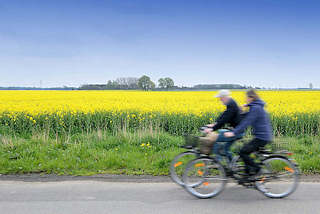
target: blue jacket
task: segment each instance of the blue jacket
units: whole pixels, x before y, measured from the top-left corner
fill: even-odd
[[[255,138],[260,139],[266,141],[271,141],[272,139],[272,129],[269,116],[264,109],[265,104],[261,99],[254,101],[247,105],[251,108],[250,109],[248,113],[238,126],[233,131],[236,136],[244,132],[247,127],[252,126],[253,132],[253,136],[254,134]]]

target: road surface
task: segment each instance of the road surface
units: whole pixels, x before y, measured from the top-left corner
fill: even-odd
[[[192,213],[224,214],[228,213],[237,214],[266,214],[285,214],[320,213],[320,183],[313,183],[311,182],[301,183],[296,192],[286,199],[271,199],[267,198],[255,190],[243,188],[234,184],[229,184],[223,193],[216,198],[208,199],[198,199],[190,195],[182,188],[172,183],[165,182],[159,183],[114,182],[88,181],[33,182],[12,181],[0,181],[0,214],[87,214],[91,213],[96,214],[102,213],[107,214],[122,214],[126,213],[133,214],[175,214],[181,213],[185,214]]]

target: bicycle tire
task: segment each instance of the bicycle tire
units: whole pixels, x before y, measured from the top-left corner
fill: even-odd
[[[286,157],[279,155],[273,155],[262,161],[262,165],[265,169],[269,171],[264,174],[260,175],[261,179],[255,182],[256,188],[262,193],[266,196],[270,198],[282,198],[287,197],[293,193],[297,189],[299,181],[299,170],[296,164],[291,161]],[[292,177],[292,182],[281,182],[281,175],[283,178],[285,174]],[[289,187],[284,191],[278,192],[278,193],[271,189],[274,187],[277,189],[285,187],[285,185]],[[280,173],[281,170],[287,174]]]
[[[210,198],[214,197],[218,195],[223,191],[225,186],[227,182],[227,179],[225,175],[225,171],[222,165],[214,159],[210,157],[201,157],[193,160],[189,162],[187,166],[183,175],[183,180],[185,189],[192,195],[202,199]],[[213,181],[220,181],[219,183]]]
[[[195,152],[191,151],[187,151],[179,154],[174,158],[170,165],[170,177],[172,181],[181,186],[185,185],[184,184],[183,180],[182,182],[182,177],[184,172],[184,168],[185,168],[189,161],[187,157],[186,159],[187,161],[185,164],[181,159],[184,157],[189,155],[193,157],[190,158],[191,161],[199,155]],[[180,172],[178,172],[179,170]],[[181,172],[181,174],[179,173]]]

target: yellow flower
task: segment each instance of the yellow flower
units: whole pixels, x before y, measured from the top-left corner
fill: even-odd
[[[115,91],[0,91],[0,116],[4,116],[11,120],[15,121],[18,114],[23,113],[24,117],[34,123],[39,123],[38,116],[45,115],[45,120],[55,116],[62,120],[61,125],[64,125],[64,118],[69,114],[74,115],[76,118],[78,114],[88,114],[98,112],[110,112],[111,117],[116,117],[121,114],[124,113],[128,120],[133,120],[141,123],[156,120],[157,115],[169,115],[179,114],[183,116],[192,114],[199,117],[204,117],[209,113],[209,121],[214,121],[215,117],[210,115],[216,115],[226,108],[217,99],[211,98],[216,92],[207,91],[169,92]],[[286,116],[293,121],[299,121],[301,113],[312,115],[320,114],[320,91],[258,91],[261,98],[267,103],[266,110],[270,113],[272,117],[279,117]],[[232,91],[232,96],[241,106],[245,101],[245,91]],[[109,118],[110,123],[115,123],[114,118]]]

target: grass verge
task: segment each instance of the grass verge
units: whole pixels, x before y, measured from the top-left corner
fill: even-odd
[[[173,136],[167,133],[142,132],[132,133],[125,132],[114,135],[107,132],[98,131],[93,133],[85,134],[79,134],[53,138],[48,137],[46,134],[40,134],[25,138],[9,136],[0,136],[0,174],[42,173],[64,175],[84,175],[103,174],[152,175],[167,175],[169,170],[169,165],[174,156],[183,151],[179,146],[183,144],[183,137]],[[319,145],[320,137],[300,137],[298,138],[286,137],[275,138],[274,146],[294,152],[294,158],[298,163],[303,174],[316,174],[320,173],[320,147]]]

